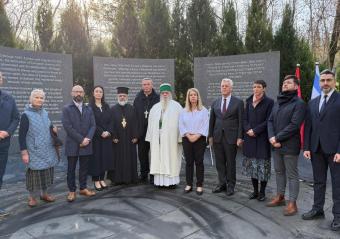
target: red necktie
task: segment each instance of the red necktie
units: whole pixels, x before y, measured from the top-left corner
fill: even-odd
[[[222,108],[222,112],[224,115],[227,111],[226,100],[226,98],[224,98],[224,102]]]

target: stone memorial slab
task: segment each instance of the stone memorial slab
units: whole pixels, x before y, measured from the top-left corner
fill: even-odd
[[[279,90],[280,57],[280,52],[269,52],[267,53],[261,53],[214,57],[210,57],[194,58],[194,86],[199,89],[204,105],[209,107],[214,100],[221,95],[220,90],[220,83],[223,78],[229,78],[234,81],[233,94],[234,95],[244,100],[252,94],[252,85],[254,80],[265,80],[267,84],[266,94],[275,100]]]
[[[61,115],[63,106],[71,100],[71,89],[73,84],[72,67],[72,59],[71,55],[60,54],[28,51],[4,47],[0,47],[0,70],[3,74],[5,80],[2,88],[14,96],[20,113],[22,113],[25,107],[29,102],[29,95],[32,90],[38,88],[43,89],[46,94],[45,107],[53,124],[59,128],[61,127]],[[16,138],[17,132],[12,140],[11,152],[15,152],[18,151],[18,141]]]
[[[105,91],[105,99],[111,106],[117,102],[116,91],[116,87],[122,86],[130,88],[129,93],[130,97],[128,98],[131,104],[134,98],[141,88],[141,80],[147,77],[152,79],[154,87],[158,93],[158,90],[161,83],[170,83],[174,88],[174,59],[135,59],[123,58],[99,57],[94,57],[93,61],[94,63],[94,84],[103,86]]]

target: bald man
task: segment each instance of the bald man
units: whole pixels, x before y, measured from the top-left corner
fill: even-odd
[[[95,132],[96,127],[94,115],[90,107],[84,104],[83,105],[84,90],[81,86],[77,85],[72,88],[71,97],[72,95],[73,100],[69,105],[64,106],[62,114],[62,123],[66,133],[65,151],[68,161],[67,181],[69,192],[67,199],[69,202],[73,202],[76,197],[75,171],[78,160],[79,160],[79,182],[80,194],[86,196],[94,196],[96,192],[87,189],[87,180],[88,164],[90,157],[92,154],[92,138]]]

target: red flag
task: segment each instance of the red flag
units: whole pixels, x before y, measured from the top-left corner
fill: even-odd
[[[300,132],[301,144],[301,149],[303,149],[304,137],[304,122],[303,122],[300,128]],[[296,68],[295,75],[298,79],[301,84],[300,66],[300,64],[297,64]],[[299,83],[298,90],[298,95],[301,99],[302,97],[300,85]]]

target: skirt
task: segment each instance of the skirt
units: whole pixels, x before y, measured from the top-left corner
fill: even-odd
[[[53,184],[54,172],[54,167],[52,167],[47,169],[41,170],[33,170],[29,168],[27,169],[26,174],[26,187],[29,192],[33,192],[39,190],[45,190]]]
[[[260,181],[267,181],[270,179],[271,173],[271,161],[269,160],[263,159],[249,158],[245,157],[242,162],[242,174],[249,177],[256,179]]]

